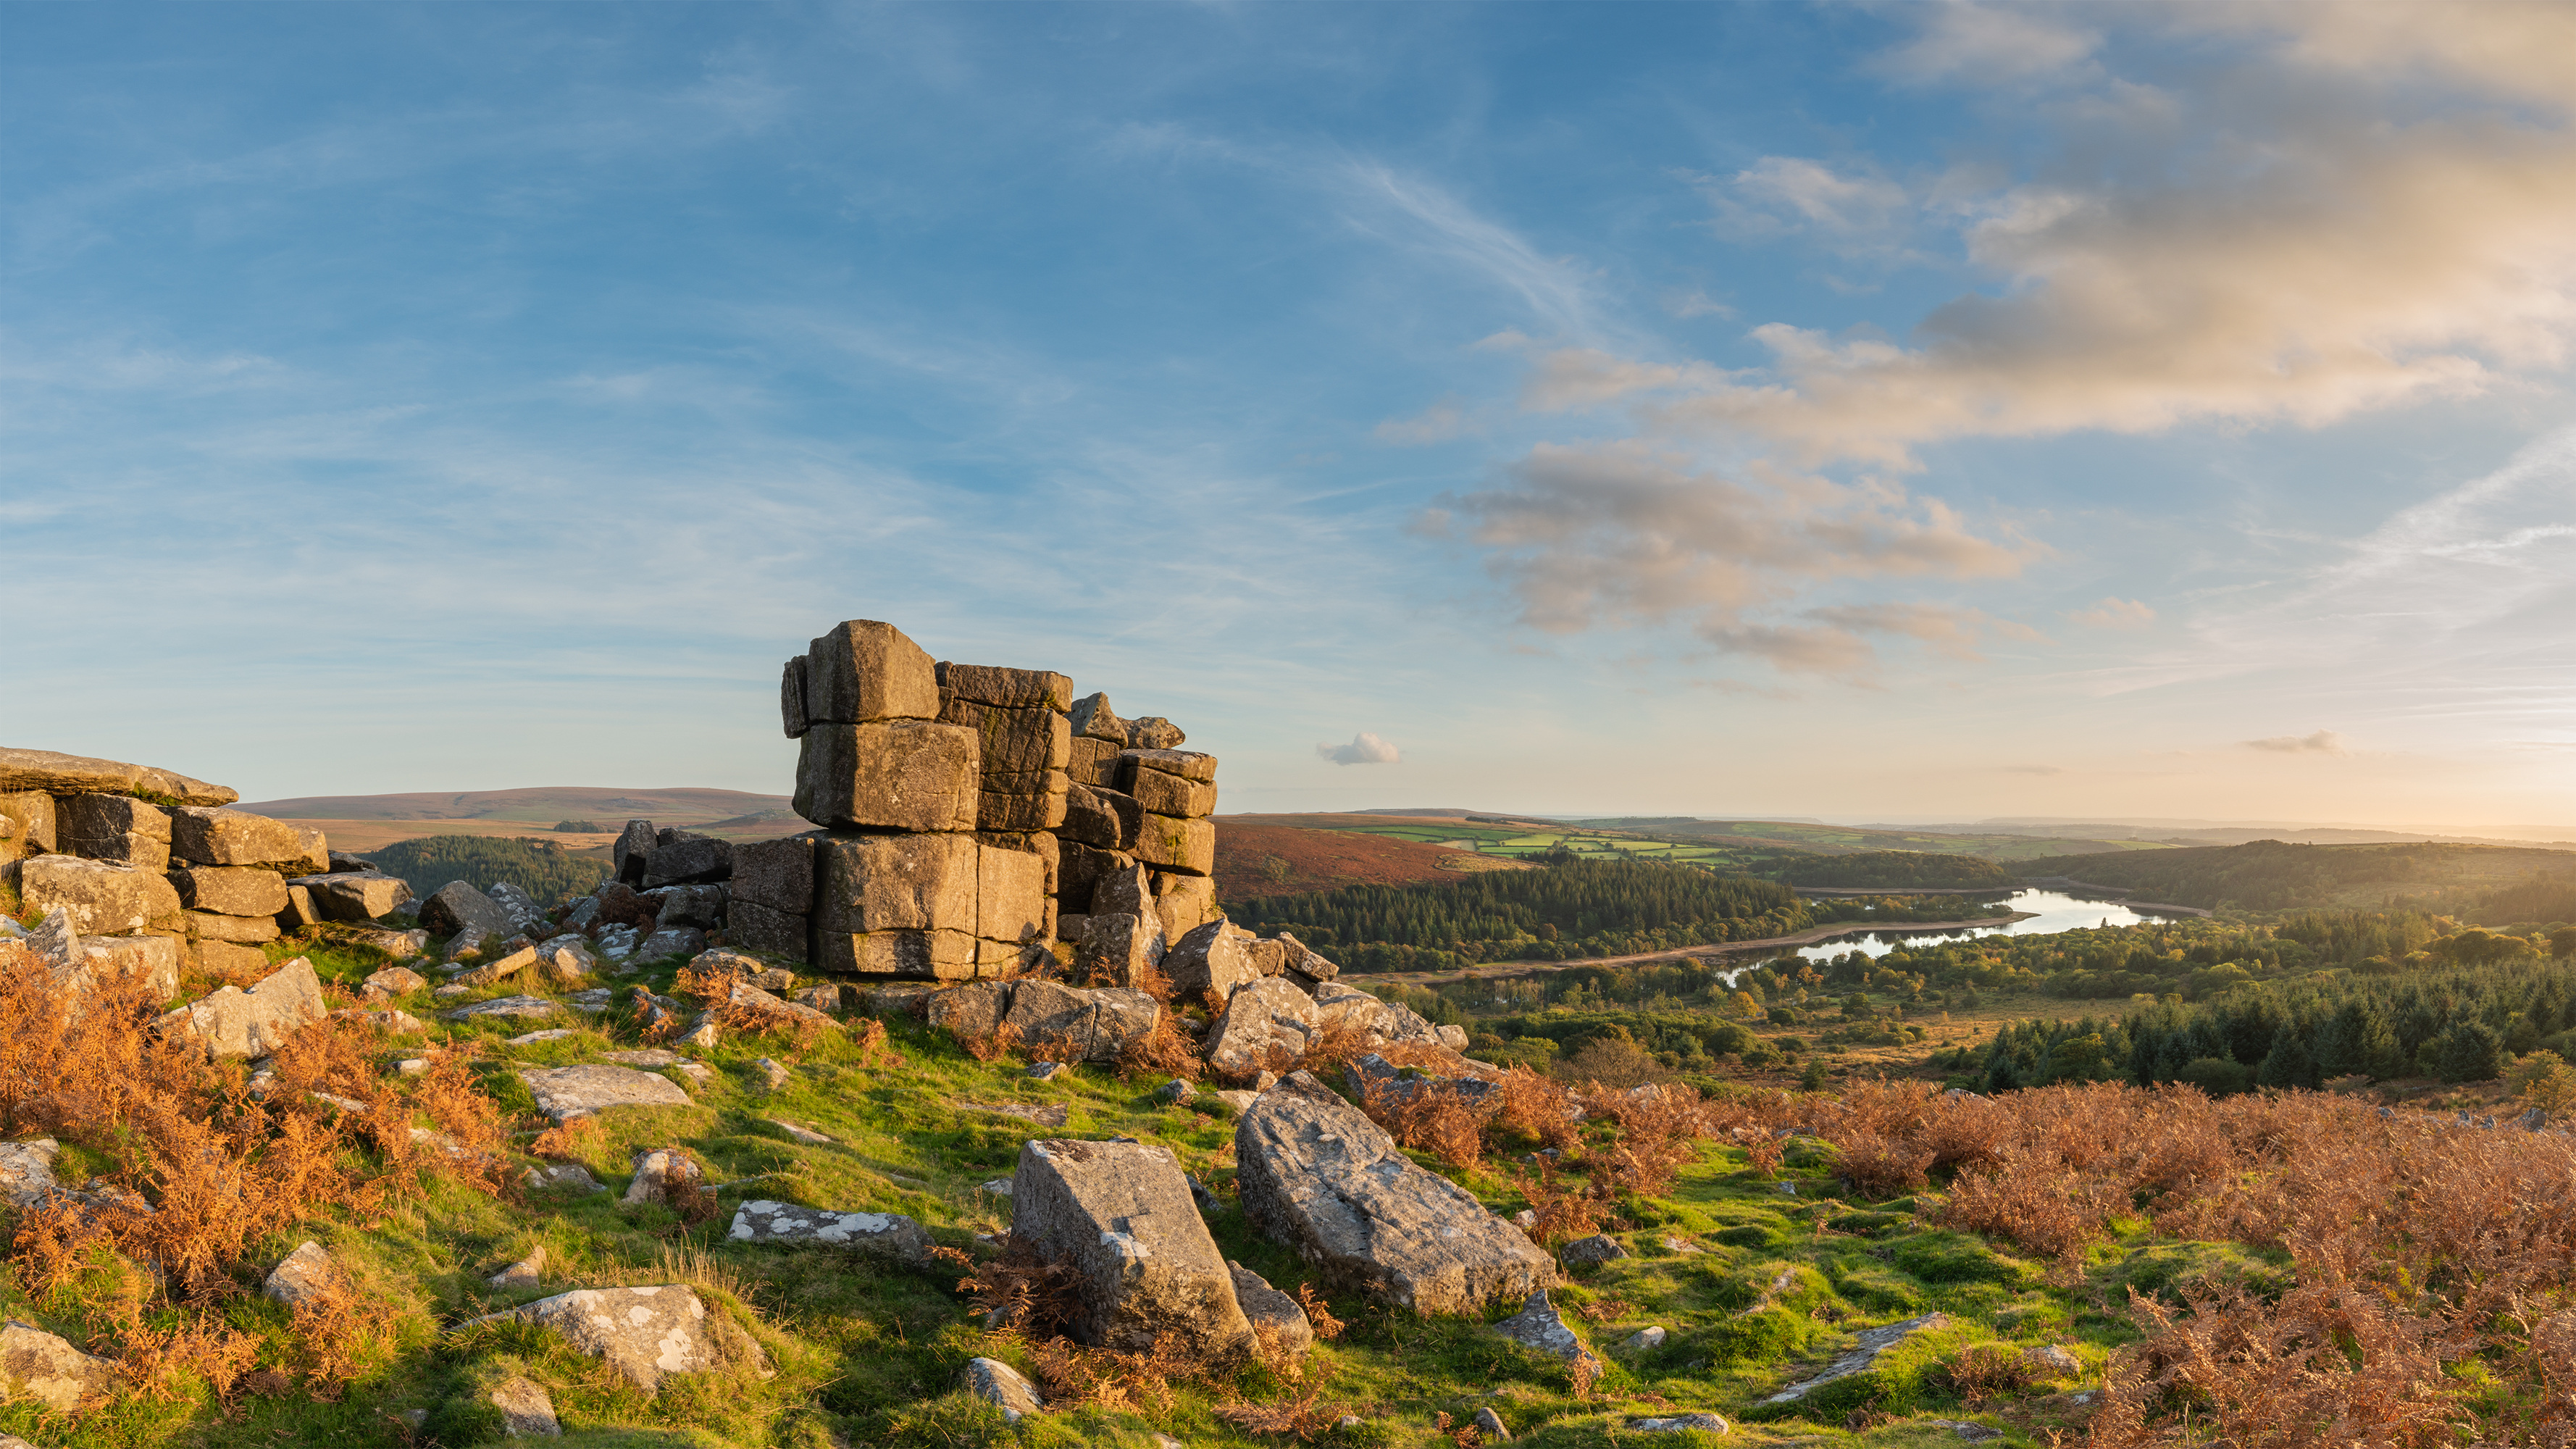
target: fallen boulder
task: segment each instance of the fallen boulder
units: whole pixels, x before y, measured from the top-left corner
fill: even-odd
[[[268,1056],[296,1032],[329,1014],[317,975],[307,958],[295,957],[246,991],[230,985],[161,1017],[159,1024],[163,1034],[194,1042],[212,1058]]]
[[[508,1437],[561,1437],[562,1430],[549,1394],[543,1386],[523,1376],[514,1376],[494,1386],[488,1393],[489,1400],[502,1415],[504,1434]]]
[[[1235,1135],[1238,1195],[1247,1217],[1277,1240],[1294,1245],[1319,1271],[1390,1303],[1427,1315],[1474,1313],[1494,1297],[1527,1296],[1556,1282],[1555,1262],[1519,1231],[1488,1213],[1470,1192],[1410,1162],[1385,1132],[1302,1070],[1271,1086],[1239,1119]]]
[[[519,1069],[518,1076],[528,1085],[540,1111],[560,1123],[621,1106],[685,1106],[692,1102],[685,1090],[665,1076],[621,1066],[583,1065],[563,1067]]]
[[[450,882],[427,898],[416,913],[423,927],[443,936],[457,936],[472,932],[489,939],[505,939],[518,928],[510,914],[483,892],[462,880]]]
[[[931,1243],[926,1230],[914,1219],[898,1214],[818,1209],[766,1200],[741,1203],[730,1225],[729,1236],[733,1241],[848,1247],[909,1266],[928,1267]]]
[[[1046,1259],[1070,1264],[1084,1278],[1079,1314],[1068,1328],[1078,1341],[1129,1351],[1148,1351],[1165,1336],[1175,1337],[1192,1359],[1222,1358],[1246,1351],[1253,1331],[1236,1299],[1231,1274],[1197,1210],[1186,1177],[1169,1149],[1154,1144],[1057,1139],[1024,1143],[1012,1181],[1012,1238],[1030,1244]]]
[[[1160,967],[1177,1001],[1192,1001],[1203,996],[1219,1004],[1229,1001],[1235,990],[1263,977],[1246,946],[1246,937],[1229,922],[1219,918],[1186,931],[1164,957]]]
[[[1298,1300],[1272,1286],[1257,1273],[1230,1259],[1227,1264],[1238,1303],[1266,1349],[1300,1357],[1310,1350],[1316,1340],[1312,1324]]]
[[[1541,1290],[1529,1295],[1521,1312],[1494,1325],[1495,1333],[1534,1351],[1575,1363],[1598,1367],[1600,1362],[1552,1306],[1545,1291]]]
[[[428,985],[427,979],[417,972],[404,967],[387,967],[371,974],[361,984],[360,995],[369,1000],[384,1000],[408,994],[422,989]]]
[[[1025,1415],[1043,1412],[1044,1405],[1033,1384],[1009,1364],[989,1357],[971,1359],[965,1370],[965,1384],[968,1391],[998,1407],[1007,1423],[1016,1423]]]
[[[453,1332],[511,1319],[539,1324],[559,1332],[574,1349],[600,1360],[648,1394],[655,1394],[665,1374],[699,1372],[717,1365],[703,1327],[707,1312],[693,1291],[681,1285],[658,1286],[577,1290],[462,1323]]]
[[[659,1203],[678,1209],[687,1209],[707,1193],[704,1169],[692,1158],[675,1148],[639,1150],[632,1157],[633,1176],[621,1203],[630,1206]]]
[[[263,1288],[266,1297],[294,1306],[310,1302],[326,1301],[344,1294],[350,1289],[347,1275],[334,1258],[315,1241],[307,1240],[278,1264],[266,1277]]]
[[[1154,998],[1140,990],[1119,987],[1080,989],[1041,979],[1020,981],[1013,991],[1005,1021],[1025,1044],[1063,1042],[1067,1059],[1114,1063],[1129,1042],[1149,1034],[1160,1020],[1161,1008]]]
[[[1319,1029],[1314,999],[1282,978],[1268,976],[1235,989],[1207,1041],[1206,1059],[1211,1069],[1229,1078],[1246,1078],[1264,1070],[1285,1071],[1301,1057]]]
[[[481,1002],[440,1013],[444,1020],[462,1021],[483,1017],[504,1016],[526,1018],[541,1018],[555,1016],[560,1010],[558,1004],[545,998],[520,995],[515,995]]]

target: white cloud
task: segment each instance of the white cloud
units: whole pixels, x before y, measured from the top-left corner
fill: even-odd
[[[1990,81],[2019,78],[2062,70],[2086,59],[2102,41],[2100,35],[2063,24],[2059,18],[2069,11],[2042,12],[2018,7],[1947,0],[1911,12],[1924,17],[1924,28],[1914,41],[1877,57],[1877,68],[1911,80],[1932,81],[1959,78]]]
[[[2321,730],[2307,736],[2280,736],[2244,741],[2245,747],[2263,752],[2297,754],[2319,754],[2342,756],[2352,753],[2345,738],[2334,731]]]
[[[1903,185],[1864,171],[1844,175],[1815,159],[1768,155],[1720,185],[1705,183],[1720,234],[1750,241],[1793,235],[1810,237],[1844,256],[1894,251],[1913,223],[1913,203]]]
[[[1396,746],[1379,735],[1364,731],[1356,734],[1350,743],[1343,745],[1318,744],[1316,748],[1317,756],[1338,765],[1393,764],[1400,762],[1400,755]]]
[[[2142,602],[2107,596],[2086,609],[2067,612],[2066,617],[2073,622],[2093,628],[2130,630],[2150,627],[2157,619],[2157,610]]]

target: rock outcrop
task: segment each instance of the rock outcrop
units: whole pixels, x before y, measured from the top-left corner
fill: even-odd
[[[1555,1263],[1521,1232],[1487,1212],[1469,1192],[1411,1163],[1381,1128],[1301,1070],[1261,1094],[1238,1121],[1235,1135],[1238,1193],[1246,1216],[1275,1239],[1296,1246],[1310,1264],[1330,1278],[1424,1315],[1473,1313],[1497,1296],[1525,1297],[1555,1283]]]
[[[510,1318],[555,1329],[574,1349],[600,1360],[649,1395],[657,1393],[663,1378],[668,1374],[701,1372],[717,1366],[705,1329],[706,1310],[693,1291],[683,1285],[576,1290],[459,1324],[454,1332]]]
[[[1130,1351],[1148,1351],[1163,1336],[1174,1336],[1193,1359],[1225,1358],[1249,1349],[1253,1331],[1236,1299],[1231,1273],[1197,1210],[1186,1176],[1168,1148],[1140,1143],[1056,1139],[1024,1143],[1012,1181],[1012,1235],[1050,1260],[1067,1263],[1083,1276],[1080,1312],[1068,1329],[1078,1341]]]
[[[307,958],[295,957],[246,991],[229,985],[160,1019],[163,1034],[191,1041],[213,1058],[243,1058],[270,1055],[296,1032],[324,1018],[329,1012],[316,974]]]
[[[117,1362],[83,1353],[63,1338],[13,1318],[0,1325],[0,1391],[25,1395],[58,1411],[72,1411],[86,1399],[103,1396],[115,1389],[123,1373]]]
[[[560,1123],[622,1106],[686,1106],[691,1100],[685,1090],[665,1076],[624,1066],[582,1065],[565,1067],[520,1069],[518,1076],[528,1085],[540,1111]]]
[[[844,1247],[913,1267],[929,1266],[931,1242],[925,1229],[915,1219],[899,1214],[818,1209],[766,1200],[754,1200],[741,1203],[730,1225],[728,1238],[741,1242]]]

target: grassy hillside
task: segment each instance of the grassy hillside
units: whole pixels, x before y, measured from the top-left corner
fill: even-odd
[[[1367,833],[1248,823],[1239,818],[1222,818],[1217,821],[1215,873],[1220,899],[1230,904],[1255,897],[1299,894],[1365,884],[1397,885],[1453,879],[1464,865],[1478,864],[1473,850]]]
[[[2408,902],[2464,907],[2499,888],[2533,879],[2576,881],[2576,854],[2548,849],[2429,843],[2403,844],[2309,845],[2261,841],[2231,847],[2191,847],[2128,855],[2053,856],[2016,862],[2014,870],[2025,878],[2061,876],[2088,884],[2125,890],[2138,898],[2214,908],[2225,906],[2256,910],[2327,906],[2369,907]]]

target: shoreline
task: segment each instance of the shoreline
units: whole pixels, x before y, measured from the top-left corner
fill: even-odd
[[[1771,952],[1781,948],[1815,944],[1840,937],[1895,932],[1936,932],[1996,927],[2036,916],[2036,912],[2014,912],[1967,920],[1928,922],[1878,923],[1844,923],[1773,938],[1689,946],[1632,955],[1552,961],[1519,961],[1483,963],[1456,971],[1380,973],[1348,973],[1354,979],[1422,984],[1518,978],[1583,967],[1628,965],[1711,954],[1724,955]]]

